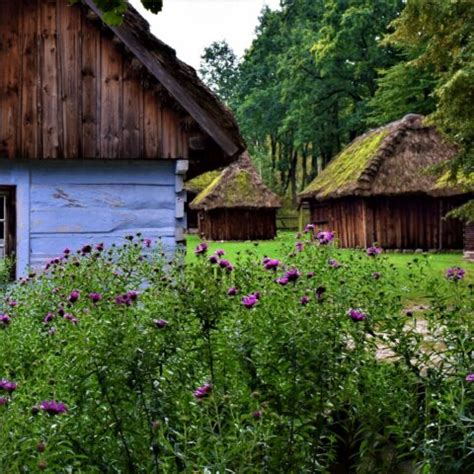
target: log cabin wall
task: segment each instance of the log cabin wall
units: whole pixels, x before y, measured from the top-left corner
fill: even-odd
[[[464,257],[469,260],[474,261],[474,223],[469,223],[464,226]]]
[[[365,202],[361,199],[344,199],[321,203],[311,203],[311,222],[315,223],[321,229],[335,231],[339,242],[339,245],[344,248],[352,248],[365,247],[365,230],[364,226],[365,218]]]
[[[188,138],[184,128],[182,114],[163,98],[167,98],[157,82],[114,39],[112,33],[101,25],[100,20],[88,20],[88,9],[80,4],[70,5],[69,0],[18,0],[2,2],[0,20],[0,157],[9,159],[62,158],[72,159],[81,158],[188,158]]]
[[[199,233],[207,239],[212,240],[235,240],[239,241],[254,240],[267,240],[274,239],[276,235],[276,209],[218,209],[209,211],[199,211]]]
[[[468,198],[434,198],[427,196],[415,196],[386,196],[367,198],[346,198],[319,203],[312,202],[311,211],[312,222],[325,229],[330,229],[336,232],[341,247],[346,248],[368,247],[375,242],[387,249],[462,249],[462,223],[454,219],[445,219],[444,216],[452,209],[465,202]]]

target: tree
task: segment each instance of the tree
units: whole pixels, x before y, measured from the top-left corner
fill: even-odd
[[[472,190],[474,183],[474,34],[474,9],[471,2],[457,1],[430,2],[422,0],[409,0],[400,17],[393,24],[396,30],[386,38],[386,42],[401,48],[417,48],[419,52],[417,56],[405,63],[407,67],[413,66],[417,67],[432,68],[437,81],[433,92],[436,108],[429,118],[435,125],[459,146],[459,155],[451,164],[451,174],[453,179],[463,183]],[[466,207],[466,217],[474,220],[472,203]]]
[[[380,44],[389,24],[399,15],[403,7],[403,0],[387,0],[383,2],[364,0],[282,0],[280,11],[263,10],[256,38],[244,57],[240,70],[236,111],[244,134],[252,149],[258,156],[267,157],[272,173],[270,183],[282,192],[289,192],[295,202],[298,192],[347,142],[366,129],[369,116],[369,102],[375,93],[380,70],[389,68],[401,60],[399,52],[392,47],[382,48]]]
[[[474,34],[474,9],[471,2],[454,1],[446,2],[428,2],[421,0],[410,0],[399,19],[394,22],[395,30],[385,41],[400,47],[417,46],[421,53],[406,64],[420,65],[433,68],[438,79],[434,92],[436,103],[436,109],[431,118],[443,131],[461,146],[461,158],[464,166],[472,168],[474,163]]]
[[[227,42],[224,40],[211,43],[209,47],[205,48],[203,55],[201,57],[201,64],[199,72],[205,83],[222,99],[229,104],[235,95],[238,78],[238,70],[239,66],[237,56]]]

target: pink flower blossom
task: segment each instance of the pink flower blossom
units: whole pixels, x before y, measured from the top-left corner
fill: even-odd
[[[193,394],[196,399],[200,400],[210,395],[212,391],[212,386],[210,383],[206,383],[194,390]]]

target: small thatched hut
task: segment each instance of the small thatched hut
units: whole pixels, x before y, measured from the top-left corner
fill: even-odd
[[[281,206],[279,198],[264,185],[260,176],[252,163],[248,153],[244,153],[239,160],[222,171],[193,201],[190,205],[190,209],[198,210],[198,221],[199,233],[207,239],[214,240],[254,240],[273,239],[276,235],[276,210]]]
[[[404,249],[461,249],[463,245],[463,225],[459,220],[444,217],[450,210],[466,202],[470,195],[465,191],[440,182],[427,169],[452,158],[456,152],[455,148],[444,140],[434,127],[426,125],[422,116],[411,114],[402,119],[367,133],[356,139],[335,158],[328,166],[300,195],[300,201],[309,203],[312,221],[321,227],[336,230],[341,247],[366,247],[377,241],[383,248]]]
[[[185,182],[184,186],[187,196],[187,201],[185,207],[187,219],[187,227],[188,231],[194,231],[198,229],[198,211],[190,208],[189,204],[222,173],[222,167],[221,169],[209,171]]]

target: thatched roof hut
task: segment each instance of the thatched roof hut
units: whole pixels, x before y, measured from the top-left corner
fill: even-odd
[[[199,175],[185,182],[184,186],[187,196],[186,206],[187,226],[188,232],[196,232],[198,228],[198,211],[194,209],[190,209],[189,204],[206,188],[220,175],[223,170],[221,167],[221,169],[213,170]]]
[[[462,225],[453,219],[443,219],[447,212],[468,199],[469,193],[463,188],[450,185],[447,181],[439,180],[429,169],[442,164],[454,157],[456,153],[455,147],[446,141],[434,127],[427,124],[422,116],[411,114],[400,120],[370,131],[356,139],[337,156],[328,166],[300,195],[300,200],[310,203],[312,219],[319,225],[337,230],[342,247],[364,247],[376,242],[387,248],[404,248],[408,249],[425,248],[460,248],[462,244]]]
[[[199,211],[199,232],[208,239],[215,240],[249,240],[274,238],[276,234],[276,211],[281,205],[278,196],[266,187],[254,166],[248,153],[244,153],[237,161],[222,171],[205,189],[200,192],[190,205],[190,209]]]

